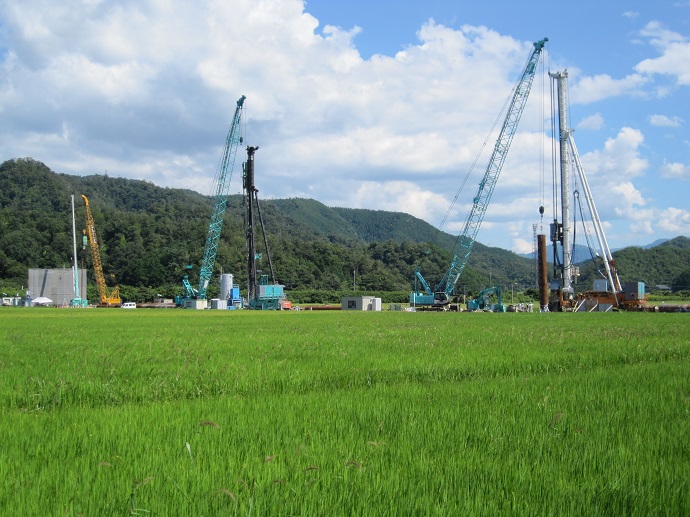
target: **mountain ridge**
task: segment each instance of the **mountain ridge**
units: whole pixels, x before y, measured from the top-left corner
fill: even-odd
[[[111,274],[111,282],[135,286],[169,286],[168,291],[177,289],[188,264],[198,265],[203,251],[211,208],[211,198],[189,190],[159,187],[149,182],[110,177],[106,175],[72,176],[54,172],[37,160],[25,158],[4,161],[0,166],[0,210],[3,222],[0,226],[0,278],[24,283],[27,267],[55,267],[68,263],[71,255],[71,218],[70,195],[76,195],[78,220],[83,218],[80,194],[88,196],[98,231],[104,266]],[[440,231],[428,223],[405,213],[366,209],[330,207],[314,199],[289,198],[260,200],[278,280],[289,289],[346,289],[356,279],[358,289],[410,291],[416,268],[420,267],[429,283],[442,276],[450,261],[456,236]],[[511,251],[483,245],[477,241],[458,285],[460,291],[474,290],[492,285],[519,285],[524,289],[535,285],[534,259],[521,257]],[[245,271],[242,196],[234,195],[229,197],[216,268],[233,271],[240,281]],[[670,283],[662,274],[678,273],[673,266],[665,273],[635,270],[654,283]],[[678,249],[680,262],[685,256],[684,236],[656,246]],[[618,264],[623,277],[628,277],[624,267],[625,260],[635,261],[635,253],[625,252]],[[90,257],[82,249],[81,259],[89,267]]]

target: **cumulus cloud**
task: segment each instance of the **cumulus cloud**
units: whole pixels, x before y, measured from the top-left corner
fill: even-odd
[[[673,235],[690,235],[690,213],[688,210],[675,208],[669,208],[662,211],[659,215],[658,226],[662,229]]]
[[[658,57],[647,59],[640,62],[635,68],[638,73],[645,74],[659,74],[674,77],[679,85],[690,85],[690,40],[682,35],[666,28],[660,22],[654,21],[647,24],[641,32],[642,36],[649,39],[652,45],[662,54]]]
[[[416,217],[423,218],[432,217],[440,221],[448,206],[447,199],[441,195],[420,189],[418,185],[410,182],[400,181],[390,181],[385,183],[365,181],[361,183],[357,190],[351,193],[349,197],[349,205],[357,208],[368,207],[376,204],[381,210],[400,211],[400,207],[406,207],[405,211]]]
[[[460,232],[500,128],[499,114],[532,49],[532,44],[481,26],[449,27],[429,19],[392,55],[374,54],[365,60],[356,48],[360,27],[341,28],[312,17],[304,0],[202,0],[192,3],[175,0],[48,1],[7,0],[0,3],[1,34],[0,73],[0,153],[3,159],[30,155],[59,172],[71,174],[101,173],[148,180],[160,185],[209,192],[237,98],[245,94],[245,143],[262,148],[257,155],[257,186],[264,197],[311,197],[330,205],[406,211],[436,225],[441,220],[479,151],[484,149],[444,229]],[[539,185],[544,176],[541,152],[552,144],[543,130],[543,100],[533,90],[478,238],[511,239],[513,247],[523,247],[540,204]],[[618,187],[621,200],[646,202],[641,190],[624,182],[640,177],[649,166],[640,150],[644,140],[640,131],[625,127],[601,149],[583,156],[594,183],[606,194]],[[620,79],[605,75],[582,77],[574,66],[570,102],[582,104],[622,95],[641,95],[654,73],[665,73],[664,57],[680,51],[686,40],[650,23],[643,31],[663,56],[640,64],[638,69]],[[577,128],[597,130],[603,128],[603,116],[598,113],[584,118]],[[673,177],[677,164],[670,164],[661,172]]]
[[[640,148],[644,141],[644,137],[641,131],[633,128],[626,127],[621,129],[615,138],[609,138],[604,144],[603,149],[594,151],[581,156],[584,167],[589,175],[605,178],[610,181],[622,181],[643,175],[650,163],[641,156]]]
[[[596,113],[596,114],[586,117],[579,122],[576,129],[589,130],[598,130],[602,128],[604,124],[604,118],[600,113]]]
[[[572,104],[587,104],[622,95],[631,95],[640,96],[645,94],[643,87],[650,82],[650,79],[640,74],[631,74],[621,79],[614,78],[607,74],[602,74],[598,75],[582,77],[573,84],[569,97]]]

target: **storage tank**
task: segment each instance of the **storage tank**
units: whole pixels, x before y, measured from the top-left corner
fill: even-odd
[[[234,279],[234,275],[230,274],[221,274],[220,281],[220,299],[227,300],[231,298],[232,290]]]

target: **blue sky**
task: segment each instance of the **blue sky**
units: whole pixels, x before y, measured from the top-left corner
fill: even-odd
[[[610,246],[615,248],[690,234],[690,102],[690,0],[659,2],[523,2],[274,0],[202,0],[193,4],[180,0],[66,0],[62,2],[6,0],[0,4],[0,160],[31,155],[59,173],[84,175],[105,173],[209,193],[236,100],[246,94],[245,142],[261,146],[256,158],[256,181],[262,198],[308,197],[329,205],[408,212],[438,226],[478,153],[487,145],[443,229],[452,233],[460,232],[497,133],[489,133],[536,40],[549,37],[543,63],[479,234],[479,242],[520,252],[532,251],[532,224],[539,223],[538,206],[544,201],[550,219],[550,183],[541,189],[542,175],[550,182],[549,95],[548,71],[568,71],[569,120]],[[241,191],[240,152],[235,167],[233,192]]]

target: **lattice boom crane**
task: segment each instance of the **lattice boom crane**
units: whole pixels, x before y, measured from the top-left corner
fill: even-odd
[[[548,39],[548,37],[534,43],[534,47],[515,90],[504,122],[485,173],[481,181],[469,215],[465,223],[463,231],[456,241],[450,266],[433,291],[417,267],[415,274],[415,286],[421,284],[423,291],[419,292],[417,288],[410,295],[410,304],[415,305],[443,306],[448,304],[456,284],[468,261],[472,248],[492,195],[530,92],[539,57]]]
[[[121,305],[121,300],[119,296],[119,286],[114,287],[112,291],[108,290],[104,277],[100,255],[100,251],[96,234],[95,225],[87,197],[82,195],[85,205],[87,233],[92,255],[92,260],[97,284],[99,292],[100,301],[99,305],[104,306],[117,306]]]
[[[230,128],[227,135],[222,156],[214,183],[213,209],[210,220],[200,274],[198,289],[193,289],[186,276],[183,281],[186,293],[189,298],[206,299],[207,289],[212,277],[228,198],[233,168],[238,147],[242,141],[241,130],[241,118],[244,100],[247,98],[243,94],[236,104],[236,108]]]

